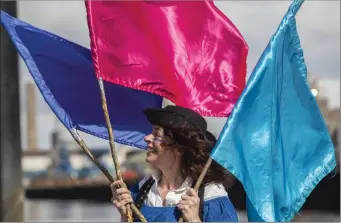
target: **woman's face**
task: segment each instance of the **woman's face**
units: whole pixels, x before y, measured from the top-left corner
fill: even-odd
[[[154,125],[152,128],[152,133],[146,136],[145,137],[144,139],[147,144],[148,147],[147,152],[146,162],[150,163],[150,164],[159,169],[170,168],[172,165],[176,157],[180,155],[177,151],[172,148],[170,148],[166,146],[170,143],[170,139],[164,135],[164,129],[160,126]]]

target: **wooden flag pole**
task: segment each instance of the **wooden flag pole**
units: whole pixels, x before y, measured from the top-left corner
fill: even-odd
[[[83,139],[81,138],[76,129],[71,129],[71,134],[75,140],[82,149],[87,155],[95,164],[102,172],[107,178],[108,179],[110,183],[114,182],[114,179],[109,172],[98,160],[92,153],[85,143]]]
[[[108,131],[109,139],[109,143],[113,160],[115,168],[117,179],[118,180],[122,181],[122,186],[125,188],[127,188],[124,182],[123,181],[120,170],[120,167],[116,152],[115,147],[113,132],[108,111],[106,98],[104,86],[102,78],[98,78],[98,82],[99,84],[102,102],[102,106]],[[127,205],[127,217],[129,222],[132,222],[132,215],[130,207],[131,209],[131,206],[136,214],[138,214],[135,212],[139,210],[133,205]]]
[[[82,149],[95,164],[102,172],[107,178],[111,184],[112,183],[115,181],[115,180],[104,166],[99,162],[97,158],[93,156],[92,152],[90,150],[86,145],[84,141],[79,135],[76,129],[71,129],[70,133]],[[143,222],[147,222],[147,221],[143,215],[139,210],[134,204],[131,204],[131,208],[140,219]],[[126,187],[125,183],[123,186],[124,187],[125,186]]]

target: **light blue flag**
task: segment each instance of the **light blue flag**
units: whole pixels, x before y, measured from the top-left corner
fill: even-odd
[[[296,0],[292,4],[282,21],[277,31],[271,39],[249,79],[246,87],[223,129],[218,141],[212,152],[211,157],[235,175],[243,185],[247,195],[247,209],[249,221],[290,221],[302,206],[309,195],[319,182],[336,167],[335,152],[326,125],[307,81],[307,69],[305,64],[297,30],[295,16],[303,2],[302,0]]]

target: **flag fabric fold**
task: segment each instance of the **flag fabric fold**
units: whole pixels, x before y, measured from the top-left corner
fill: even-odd
[[[192,109],[204,116],[224,117],[228,116],[241,93],[245,85],[246,69],[246,62],[248,47],[242,36],[230,20],[214,5],[213,1],[85,1],[86,6],[92,53],[97,78],[101,78],[109,82],[163,96],[177,105]]]
[[[303,1],[296,0],[291,4],[277,31],[272,37],[251,75],[243,92],[227,121],[221,133],[218,141],[211,154],[212,158],[234,174],[243,185],[247,195],[247,209],[249,221],[290,221],[303,205],[306,199],[319,182],[336,167],[335,152],[325,123],[315,99],[311,92],[307,79],[307,71],[297,30],[295,16]]]
[[[29,71],[45,100],[56,115],[68,130],[75,128],[81,131],[101,138],[108,139],[108,135],[101,103],[100,92],[94,69],[90,50],[76,44],[53,34],[32,26],[1,11],[1,24],[7,32],[17,50],[27,66]],[[141,110],[147,107],[162,107],[162,97],[146,92],[128,88],[110,83],[104,81],[104,85],[107,93],[107,100],[110,117],[114,131],[115,141],[122,144],[142,148],[147,148],[143,139],[145,134],[151,132],[151,126]]]

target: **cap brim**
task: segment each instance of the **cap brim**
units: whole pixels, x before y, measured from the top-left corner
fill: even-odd
[[[148,109],[144,109],[143,111],[149,121],[152,125],[156,125],[164,127],[172,127],[172,122],[176,120],[176,121],[180,121],[181,117],[180,117],[175,113],[164,108],[146,108]],[[218,139],[210,131],[206,130],[203,134],[210,140],[215,142]]]
[[[147,108],[143,110],[143,111],[149,121],[152,125],[158,125],[164,127],[172,127],[172,123],[179,123],[177,122],[181,120],[177,120],[177,119],[181,119],[181,117],[177,115],[176,114],[176,113],[165,108]]]
[[[182,128],[186,123],[190,124],[194,128],[196,128],[204,134],[206,130],[207,126],[205,119],[195,112],[189,109],[182,107],[169,105],[164,108],[147,108],[143,110],[144,113],[149,121],[153,125],[158,125],[162,127],[173,128]]]
[[[152,125],[156,125],[159,121],[157,121],[161,118],[159,117],[164,113],[164,109],[162,108],[147,108],[143,110],[144,113],[148,120]]]

